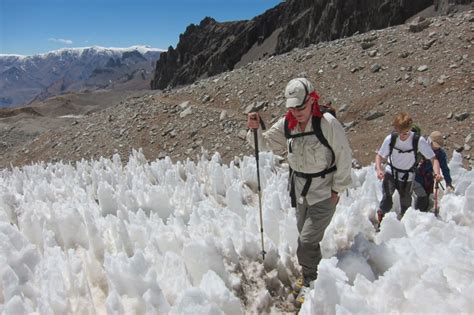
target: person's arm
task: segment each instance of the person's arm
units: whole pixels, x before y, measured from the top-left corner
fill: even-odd
[[[385,179],[384,178],[385,171],[382,168],[382,161],[385,159],[378,153],[377,152],[375,159],[376,174],[378,179],[381,180]]]
[[[450,174],[450,170],[448,166],[446,153],[445,152],[444,150],[440,149],[439,153],[437,156],[442,173],[443,176],[446,182],[446,185],[451,188],[453,188],[452,185],[452,179]]]
[[[375,157],[375,161],[376,175],[379,180],[383,180],[385,176],[385,170],[382,164],[388,157],[390,153],[390,149],[391,135],[388,135],[384,140],[377,153]]]
[[[439,182],[440,181],[444,178],[441,175],[440,166],[439,162],[437,158],[432,158],[431,160],[433,167],[434,175],[434,179]]]
[[[263,151],[279,150],[282,151],[286,150],[287,146],[284,131],[284,117],[271,126],[271,128],[264,132],[262,130],[260,124],[260,118],[258,113],[249,113],[247,120],[247,126],[249,130],[247,134],[247,142],[254,148],[254,130],[257,130],[259,146],[259,148]]]

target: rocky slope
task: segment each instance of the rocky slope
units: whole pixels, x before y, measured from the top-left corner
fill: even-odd
[[[38,116],[30,113],[22,113],[22,120],[11,116],[0,119],[0,167],[43,161],[70,161],[111,156],[116,152],[125,162],[132,149],[142,148],[147,158],[152,159],[168,156],[176,160],[197,158],[204,151],[219,151],[225,163],[239,156],[254,154],[244,138],[246,131],[245,112],[255,106],[262,107],[262,115],[269,125],[284,114],[284,87],[290,78],[303,76],[309,78],[317,88],[323,102],[331,101],[338,110],[338,116],[345,126],[356,159],[364,165],[373,161],[375,151],[390,131],[393,116],[401,111],[408,111],[426,134],[436,129],[446,136],[449,156],[453,149],[463,150],[466,164],[472,163],[474,78],[473,73],[474,10],[448,16],[426,19],[415,19],[412,23],[356,35],[349,38],[321,43],[251,63],[238,69],[200,80],[186,87],[164,91],[150,91],[143,95],[136,95],[121,99],[119,104],[102,110],[62,119],[62,126],[56,125],[56,129],[34,134],[29,130]],[[38,113],[47,112],[42,106],[32,108]],[[49,111],[42,119],[53,114]]]
[[[456,5],[469,3],[473,0],[393,0],[389,1],[381,0],[368,1],[340,0],[288,0],[249,21],[243,21],[220,23],[211,18],[206,18],[198,25],[191,24],[181,36],[176,48],[170,47],[168,51],[162,55],[156,66],[155,74],[151,86],[155,89],[162,89],[191,83],[200,78],[204,78],[237,68],[249,62],[287,52],[294,48],[302,48],[312,44],[336,39],[404,23],[408,19],[424,9],[431,10],[431,14],[447,13],[455,9]]]

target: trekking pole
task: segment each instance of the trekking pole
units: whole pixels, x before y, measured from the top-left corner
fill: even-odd
[[[444,191],[445,189],[441,182],[438,182],[442,190]]]
[[[434,196],[435,216],[438,217],[439,212],[438,201],[439,183],[440,182],[436,180],[435,183]]]
[[[253,129],[254,134],[255,154],[256,161],[257,177],[257,186],[259,202],[260,223],[261,241],[262,251],[261,253],[264,261],[266,253],[264,249],[264,245],[263,226],[262,205],[262,201],[261,198],[262,198],[260,182],[259,162],[259,158],[258,137],[258,129]]]

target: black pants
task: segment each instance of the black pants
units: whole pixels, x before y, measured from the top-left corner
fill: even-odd
[[[419,182],[415,181],[413,184],[413,190],[415,197],[415,208],[423,212],[424,212],[428,211],[429,203],[429,199],[430,193],[428,193],[425,189]]]
[[[412,185],[412,181],[403,181],[397,180],[397,186],[395,183],[395,179],[391,174],[386,172],[382,183],[383,191],[383,197],[381,201],[379,206],[383,213],[383,214],[387,213],[392,209],[393,204],[392,196],[396,189],[400,195],[401,212],[402,216],[411,205]]]

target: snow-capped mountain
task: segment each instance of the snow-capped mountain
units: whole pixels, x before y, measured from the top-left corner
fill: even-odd
[[[52,96],[71,91],[93,91],[99,89],[139,89],[148,88],[150,79],[153,73],[154,65],[162,50],[143,46],[134,46],[127,48],[107,48],[94,46],[92,47],[63,49],[33,56],[9,55],[0,55],[0,107],[11,107],[24,105],[36,100],[42,100]]]

